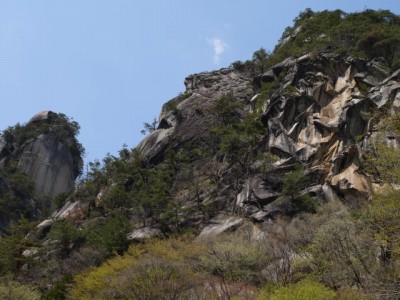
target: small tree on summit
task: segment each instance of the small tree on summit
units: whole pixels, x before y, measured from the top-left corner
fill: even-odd
[[[144,135],[149,134],[153,132],[157,129],[158,123],[157,119],[155,118],[152,119],[154,120],[150,123],[146,122],[143,123],[144,127],[144,129],[140,132]]]
[[[265,50],[264,48],[261,48],[253,53],[253,57],[252,59],[255,64],[259,69],[262,74],[265,71],[266,67],[266,63],[269,57],[270,57],[270,53]]]

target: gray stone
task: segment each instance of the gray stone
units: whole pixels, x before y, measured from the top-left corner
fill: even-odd
[[[269,212],[263,211],[258,211],[258,212],[251,215],[251,219],[255,221],[256,222],[263,222],[271,218]]]
[[[53,112],[49,111],[42,111],[36,114],[30,119],[28,123],[32,123],[44,121],[44,120],[48,120],[51,114],[55,114]]]
[[[237,217],[236,216],[218,215],[209,221],[209,223],[202,231],[199,236],[199,238],[212,238],[218,235],[227,231],[231,231],[236,229],[243,224],[244,221],[243,218]]]
[[[276,78],[274,73],[272,69],[271,69],[266,72],[262,74],[261,79],[262,82],[266,82],[265,83],[274,81]]]
[[[88,213],[88,203],[79,200],[75,201],[71,200],[67,200],[61,209],[53,213],[52,218],[52,219],[57,220],[65,220],[65,219],[77,221],[77,220],[81,220],[86,218]]]
[[[35,195],[40,196],[45,195],[54,196],[60,193],[68,193],[74,188],[74,170],[73,159],[67,144],[60,142],[53,134],[42,134],[37,138],[30,142],[26,143],[22,146],[18,167],[20,171],[30,176],[35,183]]]
[[[142,240],[149,239],[155,237],[157,237],[161,235],[161,231],[159,229],[150,227],[144,227],[135,230],[127,235],[127,239],[132,241],[133,240]]]

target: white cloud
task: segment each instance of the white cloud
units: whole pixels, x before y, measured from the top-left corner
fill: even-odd
[[[228,45],[221,39],[219,38],[213,38],[211,39],[207,39],[208,43],[213,47],[214,53],[213,60],[215,64],[218,64],[220,61],[220,57],[222,54],[226,49]]]

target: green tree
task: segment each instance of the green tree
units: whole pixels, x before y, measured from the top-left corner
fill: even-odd
[[[400,214],[400,192],[396,190],[390,190],[388,191],[374,194],[370,202],[363,208],[361,216],[361,223],[367,232],[377,241],[378,241],[381,252],[380,258],[384,262],[388,264],[393,257],[397,258],[400,257],[400,226],[399,222]]]
[[[155,117],[151,123],[145,122],[143,123],[144,127],[144,129],[140,132],[144,135],[149,134],[153,132],[157,129],[158,123],[157,119]]]
[[[25,218],[21,218],[20,220],[11,222],[10,226],[0,240],[0,271],[2,274],[11,273],[14,279],[18,276],[21,269],[24,265],[28,265],[34,263],[32,256],[26,254],[24,251],[38,248],[40,244],[38,241],[34,232],[35,224],[30,222]]]
[[[104,223],[99,225],[94,228],[89,229],[86,235],[86,243],[87,245],[95,248],[100,247],[105,248],[109,254],[116,252],[121,256],[128,246],[127,234],[132,228],[127,218],[120,214],[116,214],[118,215],[113,216]]]
[[[49,233],[49,237],[54,240],[58,240],[60,248],[59,249],[59,254],[61,258],[65,258],[69,256],[73,248],[77,246],[81,242],[83,242],[83,235],[76,227],[76,225],[69,222],[62,220],[64,221],[58,221],[54,223]]]
[[[281,195],[281,199],[284,204],[288,206],[289,211],[294,212],[308,211],[309,212],[315,212],[316,208],[316,201],[307,194],[301,194],[301,192],[306,186],[307,182],[307,178],[304,173],[305,172],[302,166],[298,165],[296,169],[286,174],[283,180],[282,190]]]
[[[243,109],[243,105],[235,99],[232,93],[228,93],[220,97],[213,103],[211,108],[211,112],[216,118],[219,125],[227,126],[231,126],[236,123],[240,120],[240,114],[239,110]]]
[[[350,287],[356,286],[360,289],[366,288],[366,282],[371,273],[374,260],[370,243],[358,232],[355,224],[350,215],[346,211],[342,210],[337,212],[318,228],[312,243],[308,250],[312,254],[317,273],[321,278],[325,284],[333,288],[344,285]]]
[[[270,58],[270,53],[267,52],[264,48],[260,48],[260,49],[254,52],[252,60],[261,73],[262,73],[265,71],[268,61],[269,56]]]
[[[200,256],[199,267],[203,272],[216,277],[216,279],[219,283],[219,289],[222,294],[221,298],[231,299],[236,294],[245,287],[253,284],[258,284],[260,279],[260,273],[270,261],[270,256],[265,247],[262,241],[254,240],[249,232],[240,232],[227,236],[219,237],[207,248],[207,252],[204,255]],[[234,285],[238,288],[233,288]]]

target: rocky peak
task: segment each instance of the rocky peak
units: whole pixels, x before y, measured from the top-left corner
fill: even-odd
[[[255,164],[252,172],[241,178],[241,187],[235,196],[231,189],[229,197],[236,198],[225,208],[242,210],[245,215],[264,220],[273,217],[282,209],[276,200],[281,193],[283,177],[297,164],[303,165],[309,182],[301,194],[307,194],[321,202],[339,198],[351,204],[368,197],[372,178],[366,174],[361,165],[362,157],[369,148],[369,144],[376,134],[372,132],[371,112],[386,107],[395,110],[399,110],[400,86],[397,80],[399,71],[390,74],[384,60],[353,58],[347,55],[340,55],[327,51],[316,55],[308,54],[295,59],[287,58],[254,78],[245,73],[232,68],[223,69],[213,72],[190,75],[185,79],[186,93],[171,100],[174,105],[173,109],[168,109],[168,103],[164,106],[160,116],[160,122],[169,125],[161,126],[142,141],[138,147],[146,161],[153,163],[162,162],[167,149],[178,149],[186,143],[204,139],[213,121],[210,110],[214,102],[224,95],[232,93],[234,100],[244,105],[243,116],[251,112],[257,112],[268,130],[264,145],[259,146],[260,151],[270,151],[279,157],[272,170],[265,174]],[[218,172],[221,182],[228,182],[232,172],[227,166],[221,166]]]
[[[253,94],[252,79],[247,72],[234,69],[235,68],[226,68],[211,72],[205,72],[191,75],[185,78],[184,83],[186,88],[186,92],[170,100],[164,105],[159,118],[160,127],[144,139],[138,146],[146,161],[153,163],[159,161],[163,156],[166,149],[171,146],[174,147],[178,144],[194,139],[201,138],[207,129],[207,123],[211,107],[215,100],[224,95],[230,93],[239,101],[243,103],[249,102]]]
[[[75,137],[79,130],[79,125],[69,119],[63,114],[59,114],[49,111],[43,111],[36,114],[24,125],[17,124],[16,126],[7,128],[3,133],[0,144],[0,160],[4,168],[11,163],[17,163],[19,171],[28,175],[34,183],[34,192],[35,196],[40,197],[45,195],[53,197],[58,194],[63,193],[69,193],[74,188],[74,181],[80,171],[82,164],[82,158],[81,156],[83,149]]]

